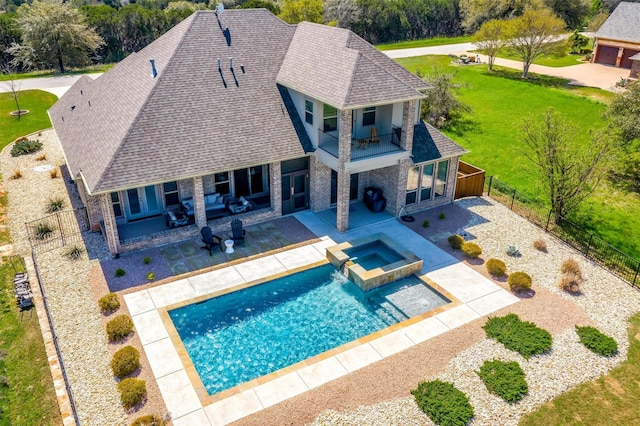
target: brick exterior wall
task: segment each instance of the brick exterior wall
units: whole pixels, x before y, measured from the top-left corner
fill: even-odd
[[[183,179],[185,180],[180,180],[178,181],[178,185],[179,195],[181,199],[192,197],[193,197],[193,180],[191,179]]]
[[[100,196],[90,196],[86,193],[86,189],[83,182],[79,180],[76,181],[76,186],[81,200],[86,209],[87,214],[89,221],[90,229],[93,231],[100,231],[101,227],[100,223],[103,219]]]
[[[195,223],[198,228],[199,229],[205,226],[207,222],[205,206],[204,201],[204,189],[203,184],[202,177],[198,176],[198,177],[193,178],[193,189],[194,211],[194,215]]]
[[[282,215],[282,184],[281,163],[279,162],[269,163],[270,198],[271,208],[278,217]]]
[[[352,110],[341,110],[339,113],[339,142],[338,165],[337,200],[337,220],[336,227],[339,232],[343,232],[348,229],[349,217],[349,199],[350,175],[346,169],[346,163],[350,161],[351,151],[352,117]]]
[[[400,143],[402,148],[407,151],[412,151],[414,129],[414,125],[415,109],[417,105],[417,100],[412,101],[407,101],[403,103],[402,126],[402,133]]]
[[[104,219],[104,228],[105,234],[104,236],[109,250],[112,255],[118,255],[120,252],[120,241],[117,226],[114,215],[112,202],[109,194],[101,194],[99,197]]]
[[[632,78],[637,79],[640,74],[640,60],[634,60],[633,59],[629,77]]]
[[[311,156],[310,159],[310,207],[312,211],[319,211],[328,209],[330,207],[331,185],[331,169],[321,162],[317,160],[315,156]]]
[[[402,167],[399,165],[392,166],[369,171],[369,186],[377,187],[383,189],[383,194],[387,201],[387,205],[385,210],[391,214],[395,215],[398,204],[399,193],[398,184]],[[406,172],[404,178],[406,188]]]

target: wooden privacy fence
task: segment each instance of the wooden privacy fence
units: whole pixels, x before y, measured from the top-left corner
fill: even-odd
[[[461,161],[460,160],[458,168],[456,187],[454,199],[457,199],[470,196],[482,196],[484,187],[485,175],[485,171],[465,162]]]

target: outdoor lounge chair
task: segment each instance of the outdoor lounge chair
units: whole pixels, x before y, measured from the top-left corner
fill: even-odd
[[[232,233],[231,238],[236,245],[244,245],[246,232],[243,228],[242,220],[237,219],[231,220],[231,225]]]
[[[201,229],[202,242],[206,245],[201,249],[207,249],[211,257],[212,253],[212,248],[219,247],[221,251],[223,250],[222,245],[222,239],[217,236],[212,234],[211,227],[206,226]]]

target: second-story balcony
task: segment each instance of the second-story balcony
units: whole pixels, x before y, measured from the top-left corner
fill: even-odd
[[[351,138],[351,156],[350,161],[368,158],[391,153],[396,153],[403,150],[401,147],[399,137],[402,130],[398,127],[394,127],[392,133],[371,136],[362,138]],[[336,158],[339,158],[339,143],[338,138],[328,133],[322,133],[319,148]]]

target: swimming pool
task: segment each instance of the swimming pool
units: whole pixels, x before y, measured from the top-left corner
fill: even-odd
[[[169,311],[169,315],[207,391],[211,395],[278,370],[448,303],[449,301],[417,277],[412,276],[365,293],[329,264],[266,282],[256,286]]]

